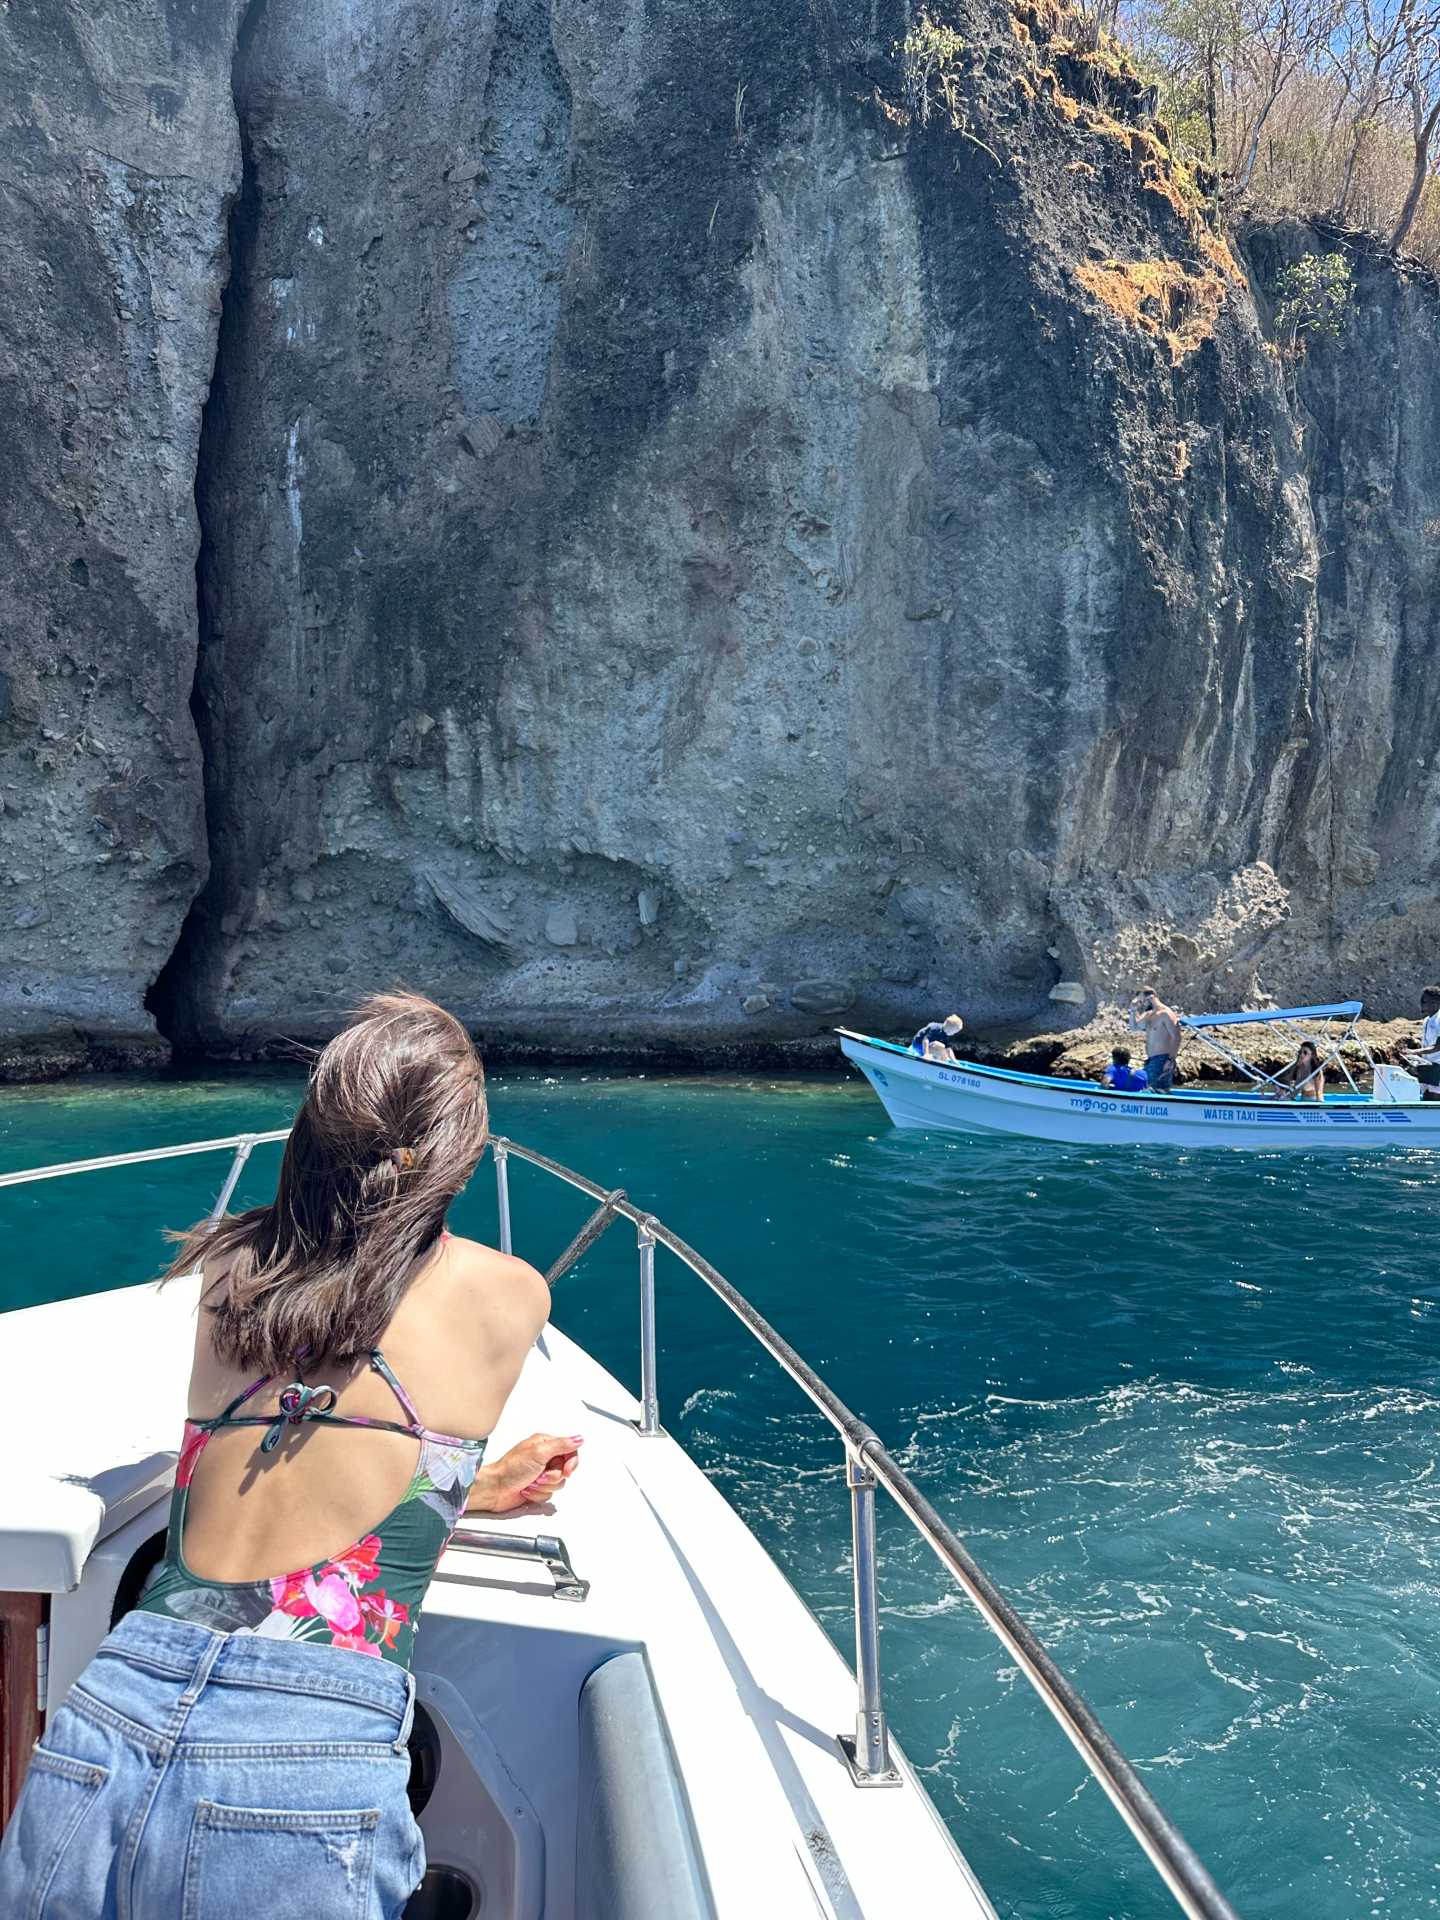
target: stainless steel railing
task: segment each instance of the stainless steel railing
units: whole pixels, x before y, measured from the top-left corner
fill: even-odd
[[[1074,1685],[873,1431],[853,1413],[806,1361],[714,1266],[652,1215],[633,1204],[622,1191],[607,1189],[542,1154],[498,1136],[493,1141],[501,1250],[512,1251],[509,1162],[513,1155],[595,1199],[597,1209],[549,1271],[558,1279],[618,1217],[636,1227],[639,1271],[641,1380],[639,1434],[660,1436],[657,1385],[654,1247],[663,1245],[713,1291],[829,1421],[842,1440],[854,1545],[854,1618],[858,1696],[855,1733],[837,1736],[857,1786],[902,1786],[902,1776],[892,1763],[882,1697],[874,1494],[884,1487],[1012,1656],[1109,1798],[1189,1920],[1236,1920],[1234,1910]],[[223,1213],[253,1147],[288,1137],[284,1129],[56,1165],[0,1175],[0,1187],[199,1153],[230,1150],[234,1156],[211,1217]]]

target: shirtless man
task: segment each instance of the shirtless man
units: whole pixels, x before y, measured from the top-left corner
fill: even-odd
[[[1155,988],[1147,985],[1133,998],[1129,1011],[1129,1024],[1142,1030],[1145,1035],[1147,1054],[1144,1069],[1149,1090],[1163,1093],[1172,1090],[1180,1042],[1179,1020],[1175,1012],[1161,1001]]]

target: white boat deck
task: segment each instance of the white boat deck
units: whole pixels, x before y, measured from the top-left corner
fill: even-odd
[[[415,1654],[419,1696],[461,1734],[516,1841],[514,1870],[475,1869],[491,1879],[484,1911],[511,1920],[570,1920],[574,1912],[578,1780],[577,1697],[584,1678],[615,1649],[644,1649],[714,1900],[721,1919],[907,1920],[933,1910],[972,1920],[994,1914],[902,1755],[900,1788],[857,1788],[834,1737],[855,1727],[856,1687],[847,1665],[747,1527],[672,1439],[636,1433],[637,1404],[617,1382],[563,1335],[547,1329],[496,1429],[495,1450],[535,1428],[586,1435],[582,1466],[557,1507],[475,1524],[523,1537],[559,1532],[591,1593],[582,1604],[555,1599],[549,1572],[534,1563],[448,1552],[430,1594]],[[0,1414],[0,1588],[58,1592],[74,1586],[95,1546],[159,1528],[183,1414],[192,1327],[193,1289],[133,1289],[0,1316],[0,1341],[13,1391]],[[454,1778],[424,1822],[433,1860],[465,1846],[466,1809],[453,1800]],[[74,1633],[53,1651],[62,1685],[79,1661]]]
[[[938,1905],[958,1916],[990,1915],[923,1791],[908,1777],[900,1790],[856,1788],[834,1738],[855,1725],[854,1677],[758,1541],[675,1441],[637,1435],[638,1403],[580,1349],[551,1330],[523,1374],[495,1437],[498,1449],[535,1428],[586,1434],[583,1464],[546,1525],[563,1534],[577,1572],[593,1583],[583,1607],[548,1598],[549,1576],[453,1553],[443,1560],[419,1640],[418,1668],[453,1664],[442,1656],[459,1621],[485,1621],[547,1642],[518,1690],[498,1673],[484,1684],[483,1719],[506,1756],[524,1754],[526,1776],[546,1783],[536,1809],[549,1832],[563,1823],[574,1792],[537,1709],[537,1682],[569,1714],[580,1682],[605,1646],[643,1644],[685,1784],[718,1913],[792,1915],[916,1915]],[[490,1524],[534,1534],[534,1515]],[[565,1895],[552,1883],[557,1912],[568,1912]],[[837,1464],[835,1500],[844,1500]]]

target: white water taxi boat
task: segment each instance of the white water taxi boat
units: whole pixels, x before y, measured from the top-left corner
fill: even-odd
[[[888,1729],[882,1702],[874,1504],[877,1487],[889,1494],[972,1601],[1048,1706],[1192,1920],[1234,1920],[1233,1911],[1080,1696],[876,1436],[710,1263],[643,1210],[537,1153],[494,1141],[501,1245],[510,1250],[509,1165],[519,1158],[593,1197],[597,1209],[549,1272],[553,1284],[617,1218],[637,1229],[641,1323],[639,1399],[554,1328],[545,1329],[497,1428],[496,1446],[537,1428],[587,1433],[585,1469],[564,1500],[562,1541],[530,1512],[459,1528],[439,1566],[415,1653],[418,1702],[411,1789],[431,1864],[406,1920],[913,1920],[922,1913],[995,1920],[994,1910]],[[197,1288],[136,1287],[0,1314],[7,1389],[0,1430],[0,1825],[8,1813],[44,1718],[139,1591],[161,1548],[185,1402]],[[835,1428],[853,1522],[856,1676],[750,1530],[658,1422],[653,1265],[658,1244],[722,1299]],[[246,1136],[0,1176],[0,1187],[193,1152],[234,1151],[215,1213],[224,1210],[252,1146],[282,1134]]]
[[[1352,1001],[1309,1007],[1181,1017],[1180,1025],[1246,1078],[1248,1091],[1116,1092],[1101,1084],[958,1061],[952,1065],[924,1059],[907,1047],[839,1028],[842,1052],[863,1072],[895,1126],[964,1133],[1002,1133],[1087,1146],[1150,1144],[1170,1146],[1349,1152],[1359,1149],[1440,1145],[1440,1102],[1424,1102],[1415,1078],[1399,1069],[1376,1064],[1356,1029],[1363,1003]],[[1318,1101],[1283,1098],[1279,1077],[1253,1067],[1226,1038],[1232,1028],[1258,1025],[1274,1026],[1295,1042],[1314,1040],[1324,1067],[1338,1071],[1347,1087]],[[1371,1090],[1363,1091],[1351,1061],[1372,1077]]]

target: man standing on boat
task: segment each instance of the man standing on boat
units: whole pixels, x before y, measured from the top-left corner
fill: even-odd
[[[1145,1034],[1147,1054],[1143,1069],[1149,1090],[1165,1093],[1172,1090],[1180,1042],[1179,1019],[1175,1012],[1161,1001],[1154,986],[1145,986],[1132,1000],[1129,1011],[1129,1024],[1142,1030]]]
[[[1421,989],[1421,1008],[1423,1024],[1419,1051],[1406,1054],[1422,1087],[1422,1098],[1426,1100],[1440,1100],[1440,987],[1432,985]]]

